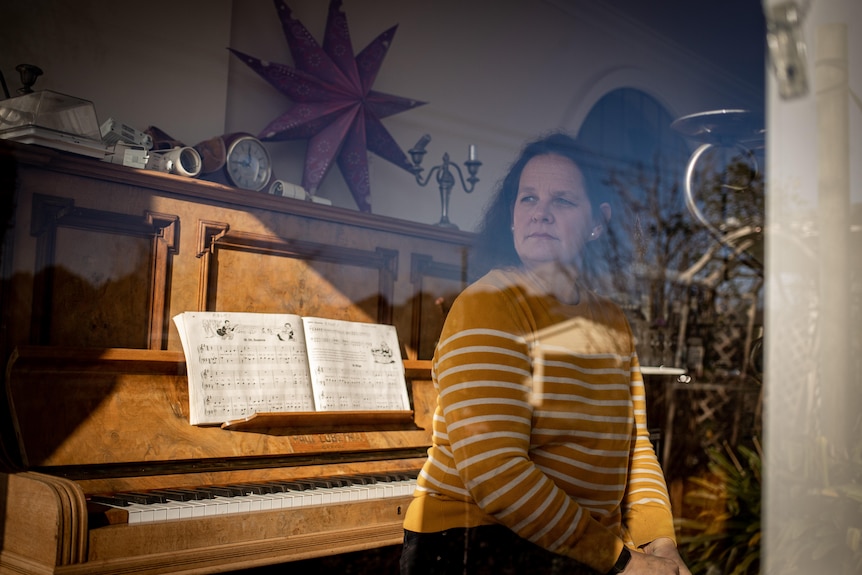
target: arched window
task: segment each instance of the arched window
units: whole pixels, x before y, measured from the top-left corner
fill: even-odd
[[[651,174],[657,167],[669,178],[681,178],[689,152],[685,141],[680,134],[670,128],[674,118],[657,100],[641,90],[630,88],[619,88],[605,95],[590,110],[579,130],[578,138],[603,157],[611,165],[621,170],[629,171],[642,169]]]
[[[595,104],[581,124],[578,139],[595,154],[606,175],[606,184],[611,193],[613,214],[609,231],[613,257],[608,266],[614,292],[612,296],[628,310],[633,329],[639,342],[639,353],[647,365],[676,365],[685,350],[677,342],[687,320],[681,316],[682,309],[689,298],[686,288],[674,284],[672,278],[703,253],[709,239],[696,236],[696,226],[686,210],[683,180],[690,151],[683,136],[671,128],[674,117],[654,98],[635,88],[621,88],[608,93]]]

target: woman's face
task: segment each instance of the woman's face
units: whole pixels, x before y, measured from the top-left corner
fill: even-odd
[[[522,172],[513,212],[513,232],[515,248],[523,264],[529,268],[552,262],[559,262],[565,264],[577,263],[584,245],[601,233],[602,226],[595,221],[581,170],[570,159],[554,154],[548,154],[535,157],[528,161]]]

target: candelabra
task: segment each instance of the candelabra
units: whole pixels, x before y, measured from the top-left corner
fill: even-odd
[[[481,162],[476,159],[476,146],[471,144],[468,150],[468,159],[464,163],[470,175],[465,179],[459,165],[450,161],[448,153],[443,154],[443,163],[433,167],[429,170],[423,180],[421,163],[426,152],[425,148],[432,138],[426,134],[419,139],[415,146],[408,151],[413,165],[413,172],[419,185],[425,187],[435,173],[439,188],[441,203],[441,219],[436,225],[447,228],[458,229],[456,225],[450,222],[448,215],[448,208],[452,189],[457,182],[450,168],[454,169],[457,174],[462,186],[466,193],[471,193],[479,179],[477,175]]]

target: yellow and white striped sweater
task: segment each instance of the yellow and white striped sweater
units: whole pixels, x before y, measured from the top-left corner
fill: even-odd
[[[630,327],[619,306],[581,287],[578,305],[566,305],[543,293],[525,272],[512,269],[493,271],[466,289],[453,303],[435,353],[432,373],[438,397],[433,426],[433,443],[405,519],[404,529],[421,532],[499,523],[543,548],[571,557],[603,573],[611,568],[625,543],[635,548],[659,537],[674,537],[673,521],[665,480],[650,442],[646,422],[645,392]]]

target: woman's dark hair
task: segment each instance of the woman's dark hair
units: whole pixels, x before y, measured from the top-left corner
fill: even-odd
[[[521,261],[515,249],[512,231],[513,211],[523,169],[530,160],[538,156],[553,154],[570,159],[581,171],[584,177],[586,190],[595,217],[601,217],[600,205],[606,202],[610,203],[609,194],[603,180],[598,158],[579,144],[576,139],[562,132],[555,132],[526,144],[504,178],[498,183],[496,191],[490,200],[477,230],[471,261],[471,279],[477,279],[492,269],[520,265]],[[589,242],[584,254],[584,265],[589,266],[588,259],[595,259],[595,242]]]

